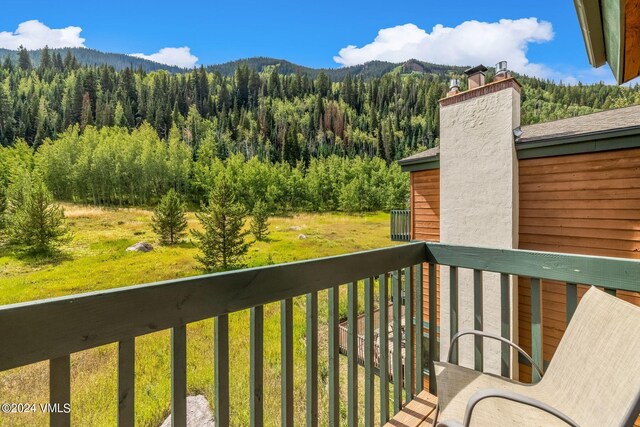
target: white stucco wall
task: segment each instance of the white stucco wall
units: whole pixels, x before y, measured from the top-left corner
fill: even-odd
[[[520,125],[520,93],[510,86],[501,90],[440,107],[440,238],[442,243],[501,248],[518,248],[518,166],[512,130]],[[500,334],[500,279],[498,274],[484,272],[483,281],[484,330]],[[459,319],[458,330],[473,329],[473,271],[459,269],[458,278]],[[441,267],[441,356],[443,360],[447,353],[450,339],[449,308],[449,267]],[[484,340],[484,368],[485,372],[500,373],[500,343]],[[460,341],[459,364],[473,368],[473,337],[463,337]],[[512,313],[515,317],[517,291],[512,286]]]

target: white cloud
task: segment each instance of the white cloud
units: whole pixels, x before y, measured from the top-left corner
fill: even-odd
[[[156,53],[150,55],[146,55],[141,53],[137,53],[129,54],[132,56],[149,60],[164,64],[186,68],[192,68],[198,62],[198,57],[192,54],[189,47],[184,46],[176,48],[170,47],[166,47],[161,49]]]
[[[412,58],[439,64],[473,66],[481,63],[491,66],[502,60],[507,60],[511,69],[528,75],[551,78],[555,72],[543,64],[531,63],[526,56],[529,43],[544,43],[552,40],[554,36],[552,24],[546,21],[540,21],[536,18],[514,20],[506,19],[495,22],[466,21],[453,28],[437,24],[430,33],[410,23],[380,30],[373,42],[361,47],[350,45],[340,50],[338,55],[333,57],[336,62],[346,66],[364,63],[368,61],[379,60],[394,62],[401,62]]]
[[[74,47],[84,47],[85,39],[79,36],[83,28],[74,26],[58,29],[53,29],[37,20],[29,20],[19,24],[15,32],[4,31],[0,32],[0,47],[15,50],[21,45],[30,50],[43,48],[46,44],[51,48]]]

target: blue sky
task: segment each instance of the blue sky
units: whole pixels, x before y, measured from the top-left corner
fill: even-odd
[[[152,59],[184,65],[217,63],[253,56],[271,56],[314,67],[336,67],[373,59],[402,60],[409,56],[438,63],[471,65],[481,61],[490,66],[496,60],[507,59],[517,71],[570,82],[610,80],[612,75],[605,69],[594,70],[589,66],[572,1],[471,2],[413,1],[344,1],[329,0],[321,2],[287,1],[212,1],[166,2],[120,1],[98,2],[78,1],[5,1],[0,18],[0,47],[11,47],[13,43],[28,41],[35,47],[47,40],[52,45],[76,44],[105,51],[151,55]],[[19,24],[34,20],[40,21],[38,25],[25,25],[21,32]],[[157,55],[162,48],[184,48],[189,50],[169,50]],[[58,33],[47,30],[80,27]]]

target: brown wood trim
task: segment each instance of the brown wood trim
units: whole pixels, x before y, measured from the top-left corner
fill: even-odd
[[[624,68],[624,82],[629,81],[640,75],[640,0],[625,0],[625,37]]]
[[[506,79],[492,82],[480,87],[453,95],[439,100],[439,102],[441,107],[445,107],[453,104],[503,90],[508,88],[512,88],[520,93],[521,91],[521,85],[515,78],[511,77]]]

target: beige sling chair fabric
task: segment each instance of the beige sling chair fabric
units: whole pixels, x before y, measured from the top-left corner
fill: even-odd
[[[592,287],[583,297],[541,381],[532,386],[500,377],[441,362],[435,363],[439,408],[438,422],[442,421],[444,425],[462,425],[469,400],[477,392],[487,389],[499,389],[506,393],[513,392],[548,405],[566,416],[581,427],[625,426],[638,416],[638,400],[640,396],[640,308]],[[470,426],[567,426],[568,424],[537,408],[501,398],[490,397],[480,401],[473,409],[470,420]]]

